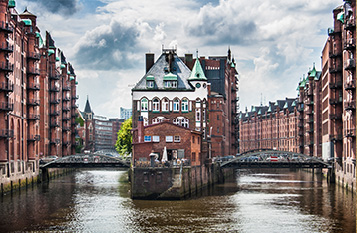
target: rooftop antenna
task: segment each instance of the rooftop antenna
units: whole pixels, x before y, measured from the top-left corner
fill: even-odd
[[[263,101],[262,92],[261,94],[261,100],[260,105],[263,106]]]
[[[196,49],[196,58],[198,58],[198,49]]]

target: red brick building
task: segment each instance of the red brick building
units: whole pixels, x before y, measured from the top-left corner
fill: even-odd
[[[328,38],[322,52],[322,72],[317,72],[314,66],[298,85],[298,96],[291,106],[287,98],[284,107],[278,101],[273,105],[277,107],[272,109],[272,103],[267,106],[252,107],[252,111],[240,114],[240,152],[261,148],[273,149],[298,152],[311,156],[319,157],[327,161],[333,159],[337,181],[345,186],[355,190],[356,172],[356,61],[356,42],[355,1],[345,1],[345,3],[333,10],[334,27],[328,29]]]
[[[24,179],[30,179],[38,174],[39,166],[38,162],[41,157],[52,155],[61,156],[73,154],[75,149],[73,146],[75,141],[74,128],[76,92],[76,79],[73,69],[70,64],[60,62],[56,55],[57,50],[54,46],[54,42],[47,32],[46,37],[46,42],[43,41],[36,21],[37,17],[26,9],[21,15],[15,10],[15,1],[0,0],[0,106],[0,177],[1,187],[5,188],[12,181],[18,182]],[[52,107],[54,101],[56,101],[56,106]]]

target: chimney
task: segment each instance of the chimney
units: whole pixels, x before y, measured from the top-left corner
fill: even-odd
[[[154,63],[154,55],[155,57],[154,53],[146,53],[146,73],[150,70]]]
[[[138,123],[138,141],[139,143],[143,142],[144,133],[143,118],[142,116],[139,116]]]

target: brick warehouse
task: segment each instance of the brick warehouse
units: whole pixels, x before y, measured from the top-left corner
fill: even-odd
[[[308,155],[319,157],[327,161],[334,160],[336,182],[355,190],[356,164],[356,79],[355,73],[356,63],[355,1],[345,1],[345,3],[333,10],[334,27],[328,29],[328,39],[322,51],[322,72],[318,71],[313,67],[298,85],[298,98],[279,100],[266,106],[252,107],[251,112],[240,113],[240,152],[261,148],[266,148],[298,152]]]
[[[146,54],[146,74],[136,85],[132,90],[133,102],[133,124],[134,134],[137,129],[139,117],[143,117],[143,125],[145,130],[151,127],[155,124],[166,124],[166,127],[171,124],[172,132],[177,131],[177,125],[198,133],[202,135],[200,147],[202,155],[194,154],[187,149],[183,156],[188,159],[195,160],[198,158],[205,159],[208,149],[207,140],[210,141],[212,152],[211,156],[218,156],[233,155],[237,153],[238,122],[236,118],[237,108],[238,73],[235,68],[234,59],[231,59],[230,49],[228,52],[228,56],[218,57],[201,58],[193,59],[191,54],[187,54],[181,58],[177,56],[176,49],[163,49],[161,56],[154,63],[154,54]],[[140,144],[136,137],[133,137],[134,151],[138,151]],[[162,154],[163,146],[154,151],[159,154]],[[147,150],[147,158],[152,150]],[[192,144],[195,137],[191,137]],[[148,136],[159,136],[157,135],[145,135]],[[168,147],[169,150],[173,149]]]
[[[0,171],[1,191],[6,191],[9,184],[14,187],[35,179],[39,171],[39,159],[44,156],[54,155],[63,156],[75,153],[75,136],[76,84],[76,77],[73,67],[66,60],[62,51],[56,48],[50,34],[46,31],[46,41],[43,40],[36,22],[37,17],[27,10],[20,14],[15,10],[15,1],[1,0],[0,5],[0,123]]]

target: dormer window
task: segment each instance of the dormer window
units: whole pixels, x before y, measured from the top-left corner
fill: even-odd
[[[164,81],[164,87],[167,88],[177,88],[178,84],[177,86],[177,75],[174,74],[170,72],[171,73],[166,74],[163,79]]]
[[[155,79],[154,76],[150,75],[149,74],[146,78],[146,84],[147,88],[154,88],[155,84],[154,86]]]

